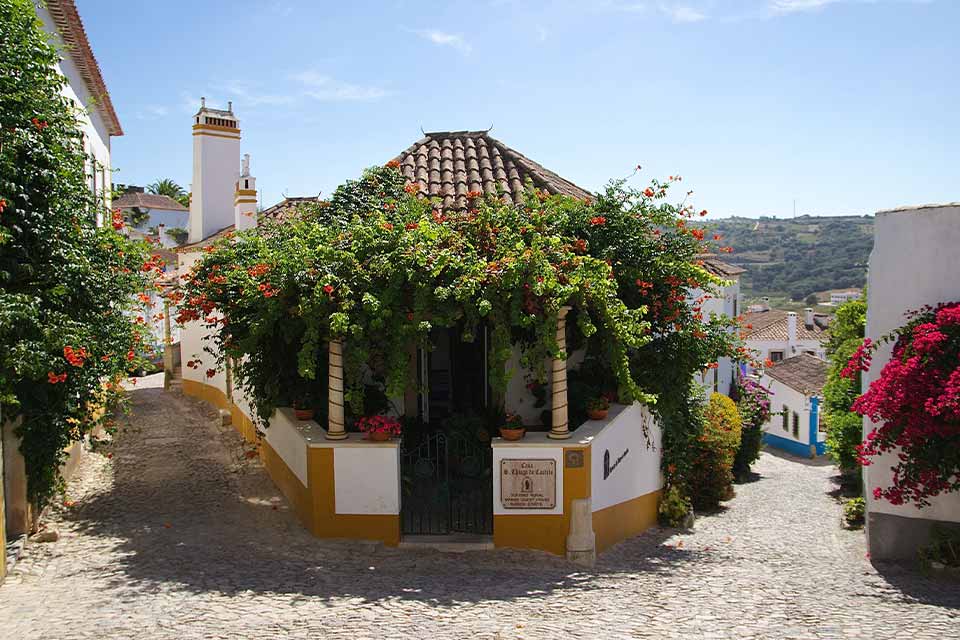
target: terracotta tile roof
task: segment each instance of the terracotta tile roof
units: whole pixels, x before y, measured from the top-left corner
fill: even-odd
[[[743,326],[751,325],[752,329],[747,330],[746,336],[748,340],[788,341],[787,324],[787,311],[770,309],[766,311],[750,312],[744,314]],[[814,323],[812,328],[805,326],[803,312],[798,312],[797,317],[797,327],[796,336],[798,340],[813,340],[818,341],[825,337],[825,328],[820,324],[824,314],[815,314]]]
[[[310,202],[317,202],[321,199],[315,196],[308,197],[287,197],[282,201],[258,213],[258,225],[266,221],[280,222],[286,219],[289,214],[295,211],[298,205]],[[193,251],[211,244],[235,231],[235,225],[229,225],[207,237],[203,240],[178,246],[175,250],[179,253]]]
[[[151,194],[140,192],[127,192],[111,202],[113,207],[122,209],[135,207],[153,209],[160,209],[178,211],[187,211],[189,210],[171,197],[163,195]]]
[[[73,0],[47,0],[46,5],[70,57],[78,69],[90,94],[95,98],[95,108],[99,111],[105,122],[110,136],[122,136],[123,132],[118,118],[113,106],[98,64],[94,56],[81,19]]]
[[[827,377],[828,363],[824,360],[808,354],[801,354],[784,360],[772,366],[765,369],[764,373],[771,378],[783,383],[793,389],[805,394],[817,394],[821,393]]]
[[[738,266],[729,264],[718,259],[715,254],[702,254],[698,257],[703,263],[703,267],[712,274],[722,278],[729,278],[740,275],[746,272],[746,269]]]
[[[395,158],[400,164],[400,169],[407,179],[420,185],[421,193],[429,197],[442,197],[444,209],[466,209],[466,193],[479,190],[490,195],[501,193],[504,200],[509,203],[516,202],[528,178],[538,188],[553,194],[562,194],[581,199],[593,197],[589,192],[556,174],[492,137],[486,131],[428,132],[424,137]]]

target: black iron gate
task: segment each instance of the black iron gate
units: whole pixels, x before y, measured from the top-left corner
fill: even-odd
[[[458,433],[449,434],[437,431],[414,443],[404,441],[402,453],[402,487],[401,520],[402,533],[412,535],[461,533],[492,534],[493,527],[492,504],[492,451],[489,442],[482,442]]]

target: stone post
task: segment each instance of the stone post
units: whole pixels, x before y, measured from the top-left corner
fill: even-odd
[[[566,540],[566,556],[569,561],[588,567],[594,566],[596,559],[596,545],[595,534],[592,527],[592,503],[590,498],[584,498],[571,500],[570,527],[569,534]]]
[[[552,425],[548,437],[555,439],[568,439],[570,435],[568,424],[567,369],[566,358],[555,358],[552,363],[551,391]],[[571,307],[561,307],[558,315],[556,341],[561,352],[566,352],[565,332],[566,316]]]
[[[328,426],[326,438],[332,440],[342,440],[347,438],[344,423],[344,384],[343,361],[343,341],[339,339],[332,339],[329,343],[328,390]]]

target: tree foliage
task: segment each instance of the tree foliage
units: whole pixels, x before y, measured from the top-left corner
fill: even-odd
[[[826,349],[831,362],[823,392],[823,418],[827,427],[826,445],[828,453],[842,471],[850,473],[858,468],[856,447],[862,442],[863,419],[852,410],[852,406],[861,389],[861,379],[859,373],[851,379],[841,375],[850,357],[855,353],[863,338],[865,330],[867,303],[865,299],[851,300],[837,308]]]
[[[56,490],[65,448],[88,433],[105,415],[102,409],[116,399],[117,382],[137,355],[137,344],[147,321],[134,322],[136,295],[147,283],[146,275],[157,264],[147,259],[144,246],[131,243],[113,227],[97,228],[95,224],[99,205],[87,188],[83,142],[76,107],[61,93],[65,80],[54,70],[59,58],[38,23],[32,3],[26,0],[1,0],[0,5],[0,155],[0,345],[0,401],[6,421],[21,417],[18,431],[27,467],[29,497],[40,505]],[[114,224],[122,227],[122,217],[114,216]]]
[[[688,289],[714,290],[719,281],[700,266],[697,256],[706,249],[702,234],[687,225],[693,209],[664,201],[670,182],[636,190],[619,181],[590,201],[546,194],[529,186],[522,201],[513,206],[492,195],[470,192],[466,211],[441,211],[439,203],[420,196],[394,166],[375,168],[338,188],[329,202],[302,206],[299,215],[221,240],[186,274],[179,322],[201,322],[213,332],[206,365],[193,358],[187,366],[210,366],[210,376],[227,356],[235,360],[234,378],[252,399],[264,423],[299,378],[311,380],[324,374],[318,369],[330,338],[344,338],[347,398],[356,413],[362,411],[365,383],[372,375],[383,379],[388,393],[396,397],[413,384],[410,346],[430,347],[430,331],[437,327],[455,328],[464,341],[474,341],[485,324],[491,338],[489,354],[491,385],[501,396],[512,373],[506,365],[515,347],[521,349],[521,363],[536,382],[546,382],[550,358],[562,356],[555,334],[560,308],[570,306],[570,345],[581,344],[602,364],[621,399],[658,403],[661,395],[685,398],[692,374],[723,356],[740,357],[745,353],[729,318],[703,318],[700,299],[687,303]],[[666,460],[672,474],[687,468],[686,462]],[[678,430],[691,428],[690,423],[676,422]],[[681,391],[665,386],[676,379]]]

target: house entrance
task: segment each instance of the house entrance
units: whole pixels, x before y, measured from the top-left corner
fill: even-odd
[[[401,530],[407,535],[466,533],[488,535],[493,533],[492,502],[492,450],[490,444],[491,429],[485,418],[490,395],[487,385],[486,333],[482,332],[473,343],[461,341],[458,330],[436,330],[430,337],[435,349],[418,353],[420,386],[419,407],[420,429],[405,433],[402,445],[401,471],[402,479]]]

